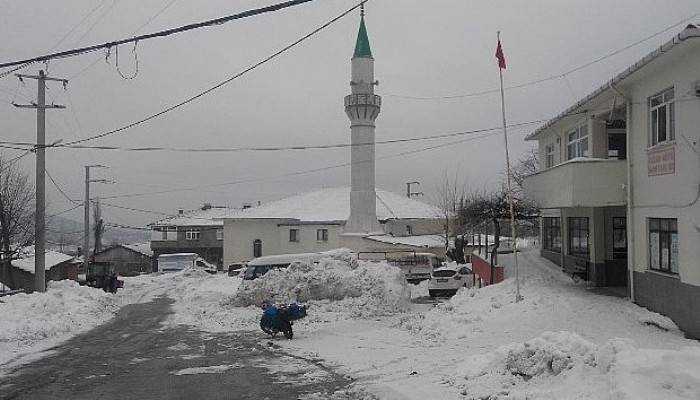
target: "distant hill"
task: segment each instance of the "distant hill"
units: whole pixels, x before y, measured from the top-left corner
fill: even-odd
[[[47,247],[51,249],[68,253],[76,253],[78,247],[82,247],[83,241],[83,223],[69,219],[56,216],[48,222],[46,235],[47,243]],[[142,242],[150,240],[150,232],[143,230],[135,230],[112,227],[107,227],[103,236],[103,245],[134,243]]]

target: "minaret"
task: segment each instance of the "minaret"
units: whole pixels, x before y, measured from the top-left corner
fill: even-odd
[[[351,94],[345,97],[345,110],[351,122],[351,175],[350,216],[345,227],[345,233],[362,234],[383,232],[376,215],[375,170],[375,120],[379,114],[381,105],[381,97],[374,94],[374,64],[364,19],[364,6],[362,6],[360,25],[353,57],[351,61]]]

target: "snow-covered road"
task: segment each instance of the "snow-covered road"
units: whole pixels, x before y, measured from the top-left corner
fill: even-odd
[[[341,258],[318,266],[273,273],[239,291],[240,280],[223,275],[211,276],[200,272],[145,276],[127,279],[127,288],[116,297],[60,283],[46,294],[18,297],[0,307],[0,320],[11,320],[13,325],[0,329],[0,363],[14,357],[14,364],[28,360],[17,355],[32,355],[107,320],[124,304],[149,301],[162,294],[174,300],[173,313],[161,323],[165,329],[188,326],[202,332],[219,333],[247,331],[266,343],[268,339],[258,331],[259,307],[241,307],[272,295],[276,300],[292,298],[309,299],[310,315],[295,325],[295,340],[274,340],[285,351],[305,359],[319,359],[356,379],[355,388],[368,390],[383,399],[496,399],[696,399],[700,389],[700,347],[696,341],[686,339],[670,320],[618,298],[599,295],[563,275],[556,266],[538,256],[536,251],[519,253],[524,301],[516,304],[511,255],[501,257],[508,277],[504,283],[480,289],[463,290],[450,300],[439,304],[402,300],[406,288],[397,282],[397,272],[385,266],[371,264],[348,267]],[[426,295],[424,284],[413,287],[413,298]],[[29,323],[45,316],[46,324]],[[97,310],[83,315],[79,310]]]

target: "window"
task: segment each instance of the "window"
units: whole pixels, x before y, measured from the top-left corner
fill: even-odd
[[[585,257],[588,258],[589,254],[589,226],[587,217],[570,217],[568,219],[569,227],[568,225],[569,239],[569,254],[573,256]]]
[[[550,251],[557,252],[561,252],[561,219],[558,217],[544,217],[543,220],[543,248]]]
[[[626,225],[626,217],[612,217],[613,239],[613,258],[616,259],[627,258],[627,248]]]
[[[579,157],[589,157],[588,140],[588,129],[587,125],[583,125],[568,134],[567,159],[570,160]]]
[[[674,274],[678,274],[678,242],[677,219],[665,219],[649,218],[649,241],[650,269]]]
[[[317,241],[321,241],[326,242],[328,241],[328,229],[317,229]]]
[[[545,146],[545,168],[550,168],[554,166],[555,160],[555,148],[554,144],[550,145]]]
[[[200,239],[200,231],[197,229],[187,229],[186,232],[186,240],[190,240],[195,241]]]
[[[224,239],[224,230],[222,229],[217,229],[216,232],[216,240],[218,240],[220,241]]]
[[[262,256],[262,241],[259,239],[255,239],[253,245],[253,257],[257,258]]]
[[[407,225],[406,228],[406,233],[408,236],[413,235],[413,230],[411,225]]]
[[[289,229],[289,242],[299,242],[299,230],[297,229]]]
[[[650,127],[651,135],[650,142],[652,146],[662,143],[673,141],[675,138],[675,116],[674,89],[672,88],[654,96],[650,97],[649,101],[650,113]]]

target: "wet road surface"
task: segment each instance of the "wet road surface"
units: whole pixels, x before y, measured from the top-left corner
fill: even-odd
[[[103,400],[122,399],[297,399],[308,393],[332,393],[351,384],[350,379],[335,372],[317,360],[301,358],[285,353],[260,334],[246,332],[211,334],[185,328],[166,329],[160,324],[170,312],[172,299],[160,298],[148,303],[126,306],[109,322],[64,343],[43,359],[18,367],[13,373],[0,377],[0,399],[99,399]]]

